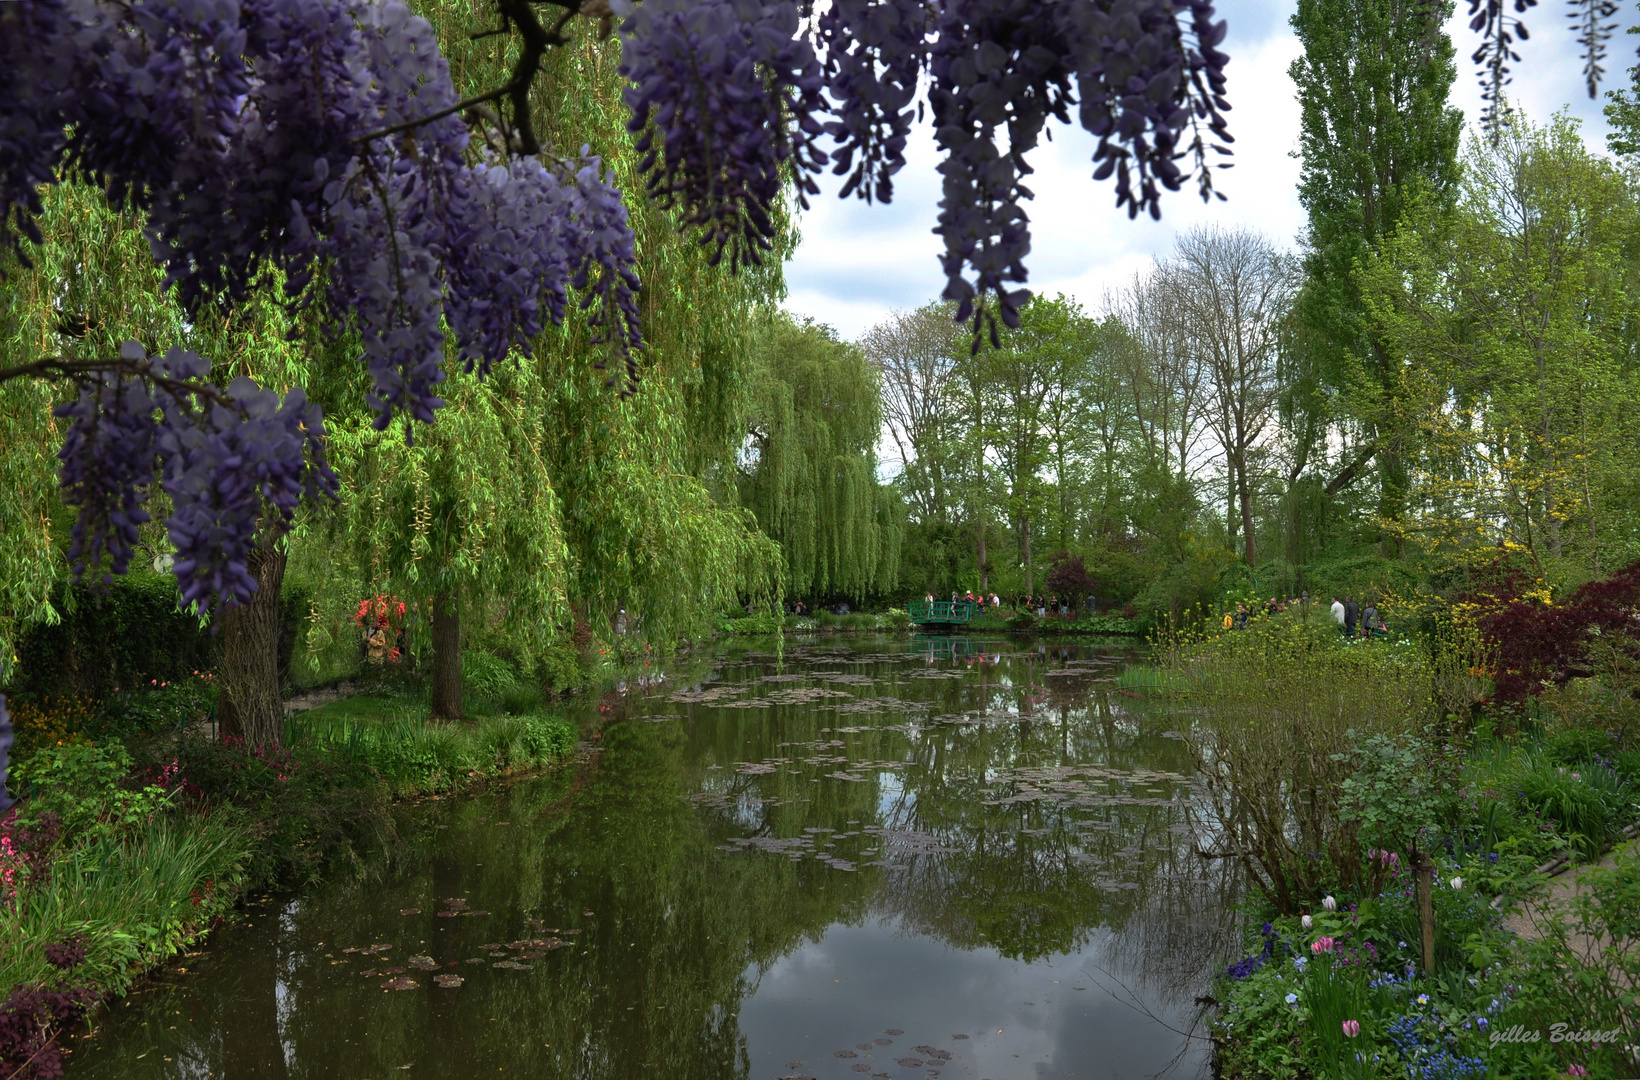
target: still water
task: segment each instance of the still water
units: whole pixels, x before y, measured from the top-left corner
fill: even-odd
[[[474,796],[425,801],[404,810],[409,852],[393,875],[367,884],[254,903],[240,922],[106,1012],[70,1056],[70,1078],[605,1078],[993,1080],[1046,1077],[1198,1077],[1209,1070],[1198,997],[1229,947],[1233,883],[1189,850],[1190,760],[1164,712],[1117,682],[1127,658],[1121,651],[971,638],[865,638],[734,646],[583,706],[587,751],[576,765]]]

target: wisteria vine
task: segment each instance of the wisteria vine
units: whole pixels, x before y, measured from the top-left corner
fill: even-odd
[[[589,152],[575,159],[497,156],[472,145],[431,26],[399,0],[22,0],[0,6],[0,244],[26,259],[25,238],[38,242],[39,188],[68,168],[102,185],[112,200],[143,210],[152,250],[188,314],[243,299],[279,272],[292,306],[322,305],[332,326],[357,332],[379,429],[401,414],[411,422],[434,422],[450,329],[458,359],[482,372],[564,318],[571,291],[579,293],[596,335],[627,363],[624,391],[635,390],[642,339],[637,303],[636,246],[621,199]],[[132,341],[115,358],[51,359],[0,370],[0,379],[34,374],[75,379],[80,394],[58,412],[68,423],[60,458],[64,499],[78,510],[70,558],[76,574],[124,572],[156,482],[173,504],[166,524],[183,599],[199,608],[247,600],[257,587],[246,563],[260,530],[288,522],[301,496],[335,491],[322,449],[322,418],[298,388],[281,399],[244,378],[217,386],[208,361],[178,349],[154,356]]]
[[[331,326],[357,332],[378,426],[433,422],[449,356],[481,374],[565,317],[575,293],[598,340],[626,364],[621,392],[636,390],[642,346],[636,245],[620,195],[589,148],[568,161],[543,152],[531,121],[531,91],[548,48],[563,43],[576,16],[595,21],[605,37],[619,16],[627,104],[647,190],[733,268],[763,260],[777,238],[788,183],[804,207],[825,167],[844,178],[841,195],[889,202],[914,122],[929,112],[941,153],[944,295],[976,329],[1017,324],[1030,248],[1028,157],[1050,124],[1077,123],[1096,137],[1092,178],[1112,181],[1118,207],[1159,217],[1162,197],[1194,179],[1203,198],[1213,198],[1212,167],[1229,152],[1223,23],[1208,0],[494,0],[499,29],[517,39],[515,66],[504,85],[459,101],[430,26],[401,0],[14,0],[0,5],[0,250],[21,258],[39,237],[40,190],[68,168],[145,214],[153,253],[191,316],[210,304],[235,303],[277,274],[292,306],[322,306]],[[74,562],[78,573],[125,568],[154,482],[187,505],[166,523],[186,552],[175,564],[184,595],[201,606],[245,599],[255,587],[243,561],[262,522],[287,517],[293,492],[326,490],[318,412],[294,391],[279,405],[254,385],[213,383],[205,360],[133,347],[117,359],[45,360],[0,370],[0,379],[40,373],[79,381],[62,458],[64,494],[78,509]],[[1532,0],[1469,0],[1494,125]],[[1602,76],[1615,0],[1570,0],[1591,94]],[[468,139],[472,118],[499,126],[500,141]]]

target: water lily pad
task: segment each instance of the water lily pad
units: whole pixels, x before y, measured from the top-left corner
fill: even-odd
[[[379,973],[374,969],[368,969],[360,972],[361,976],[366,977],[374,977]]]
[[[463,898],[454,897],[445,899],[444,904],[449,910],[460,911],[466,910],[469,906],[468,901]]]
[[[436,917],[449,918],[457,917],[462,913],[454,910],[442,910],[435,913]]]
[[[874,1043],[868,1042],[857,1044],[854,1045],[857,1050],[869,1050],[874,1049]]]
[[[418,970],[427,971],[437,970],[441,966],[430,957],[426,956],[411,956],[407,962],[408,967]]]
[[[958,1033],[951,1036],[954,1040],[965,1040],[971,1037],[964,1033]]]
[[[903,1029],[890,1028],[884,1030],[884,1034],[891,1036],[896,1036],[903,1035],[904,1033]]]
[[[434,976],[434,981],[437,986],[444,988],[454,988],[458,987],[462,984],[463,980],[461,976],[451,973],[443,973]]]
[[[871,1072],[872,1066],[862,1062],[851,1065],[850,1069],[855,1072],[864,1074]]]
[[[485,916],[490,914],[489,910],[484,910],[474,910],[460,913],[467,916]]]
[[[855,1058],[859,1056],[854,1050],[848,1049],[841,1049],[833,1052],[833,1056],[840,1058]]]
[[[419,984],[416,980],[406,977],[399,977],[390,979],[382,983],[383,989],[396,991],[407,990],[412,990],[418,988]]]
[[[421,914],[421,909],[417,908],[405,908],[400,910],[400,916],[409,916]]]
[[[546,951],[537,951],[533,950],[519,953],[520,960],[534,960],[542,958],[546,955]]]
[[[917,1068],[922,1067],[924,1063],[921,1059],[910,1057],[906,1057],[897,1060],[897,1064],[903,1067],[910,1068]]]
[[[531,970],[531,965],[509,960],[503,960],[490,965],[495,968],[501,968],[515,970]]]
[[[893,1040],[891,1038],[883,1037],[878,1037],[873,1040],[874,1045],[879,1046],[886,1046],[892,1044]]]

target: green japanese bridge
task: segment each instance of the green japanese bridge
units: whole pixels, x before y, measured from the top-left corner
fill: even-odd
[[[908,606],[908,612],[912,621],[920,626],[929,627],[954,627],[968,624],[980,610],[977,604],[966,601],[911,602]]]

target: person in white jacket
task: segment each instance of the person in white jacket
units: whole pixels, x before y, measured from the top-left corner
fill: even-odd
[[[1331,609],[1332,615],[1336,622],[1341,626],[1344,624],[1346,615],[1345,607],[1335,595],[1332,600]]]

